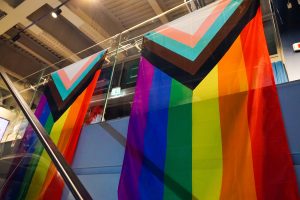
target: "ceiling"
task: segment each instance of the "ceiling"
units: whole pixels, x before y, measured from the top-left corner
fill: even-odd
[[[100,50],[113,45],[113,40],[108,40],[99,44],[98,43],[156,16],[183,3],[183,0],[68,0],[45,0],[41,1],[33,0],[2,0],[0,3],[0,67],[17,80],[23,79],[31,84],[35,84],[40,77],[38,73],[30,77],[29,75],[46,67],[49,66],[45,73],[55,70],[79,60]],[[188,13],[187,6],[183,6],[167,14],[127,33],[126,38],[132,38],[138,35],[142,34]],[[56,20],[51,16],[51,12],[58,7],[63,11]],[[215,0],[194,0],[200,5],[205,6]],[[268,9],[264,9],[265,14],[269,13]],[[14,38],[19,32],[20,38]],[[89,48],[86,52],[82,50]]]
[[[25,77],[47,66],[52,65],[52,69],[57,69],[90,55],[104,48],[107,48],[110,44],[101,44],[87,50],[78,55],[70,57],[71,55],[81,51],[140,23],[176,6],[184,2],[181,0],[82,0],[46,0],[42,1],[30,0],[5,0],[0,2],[0,65],[7,69],[10,74],[18,79]],[[139,30],[131,33],[132,37],[138,34],[144,33],[162,24],[179,17],[188,12],[185,6],[170,15],[161,18],[150,26],[146,26]],[[52,18],[50,13],[61,4],[64,4],[59,8],[63,11],[57,19]],[[16,42],[12,39],[19,33],[20,37]],[[23,32],[22,30],[28,26],[33,22],[34,24]],[[30,77],[29,81],[33,82],[36,81],[34,77]],[[53,64],[64,59],[66,60],[57,64]]]

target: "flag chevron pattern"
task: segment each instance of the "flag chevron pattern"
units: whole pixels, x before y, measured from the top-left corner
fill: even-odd
[[[258,0],[220,0],[207,9],[203,8],[145,35],[139,69],[136,89],[129,122],[126,147],[118,190],[118,196],[120,200],[159,199],[188,199],[211,200],[219,199],[234,200],[282,200],[299,200],[299,196],[295,174],[287,142],[285,129],[263,29],[262,16]],[[193,49],[204,35],[210,35],[212,30],[210,43],[203,44],[200,52]],[[217,31],[211,29],[211,24],[224,15],[229,15]],[[184,54],[178,50],[174,40],[181,45],[189,47]],[[233,17],[236,12],[244,13],[238,18]],[[219,36],[220,30],[225,30],[229,33]],[[198,58],[209,58],[197,64]],[[193,61],[193,56],[198,54],[199,57]],[[228,10],[233,9],[229,14]],[[158,35],[157,30],[161,31]]]
[[[51,74],[51,78],[47,84],[41,97],[35,112],[36,116],[44,127],[52,140],[56,145],[68,163],[71,165],[85,116],[99,76],[101,67],[105,58],[106,50],[105,50],[79,61],[69,66]],[[33,130],[29,127],[26,131],[19,149],[19,153],[30,153],[32,157],[21,160],[16,159],[15,163],[20,162],[20,166],[25,166],[16,169],[12,169],[14,172],[11,178],[12,183],[8,183],[6,188],[1,191],[0,196],[1,199],[12,199],[16,200],[27,199],[61,199],[64,186],[64,182],[58,173],[49,156],[42,146]]]
[[[45,90],[45,94],[50,105],[51,113],[56,121],[67,109],[72,103],[83,91],[91,81],[94,75],[98,69],[93,66],[100,66],[104,62],[104,58],[107,51],[102,51],[69,66],[52,73],[48,86]]]
[[[202,23],[198,24],[198,30],[193,34],[186,33],[186,27],[182,23],[186,20],[188,20],[184,18],[192,17],[198,13],[193,13],[192,15],[188,15],[174,22],[174,26],[167,26],[163,28],[159,28],[155,31],[148,33],[145,37],[157,44],[158,44],[192,61],[194,61],[203,50],[214,37],[220,30],[222,26],[226,23],[236,10],[241,6],[242,0],[235,1],[227,0],[226,1],[216,2],[215,6],[211,6],[213,10],[211,15],[208,15],[206,19]],[[180,30],[175,28],[181,25],[182,26]],[[243,12],[239,12],[242,13],[239,17],[243,15]],[[189,26],[193,27],[194,23]]]
[[[173,24],[170,29],[168,25],[146,34],[144,38],[143,56],[149,60],[157,66],[162,66],[160,69],[171,76],[176,78],[180,82],[193,89],[200,83],[202,79],[201,77],[205,77],[227,51],[238,36],[242,29],[254,16],[255,11],[259,6],[259,2],[248,0],[227,0],[225,1],[217,1],[214,5],[210,6],[209,10],[213,10],[211,14],[204,19],[202,23],[198,24],[193,20],[194,16],[202,16],[203,19],[202,9],[177,20]],[[197,32],[203,31],[194,35],[183,33],[182,32],[189,27],[183,27],[187,20],[190,27],[194,25],[199,27]],[[191,41],[197,45],[194,46],[189,46],[181,41]],[[176,29],[175,25],[180,26],[180,30]],[[179,41],[175,39],[180,39]]]

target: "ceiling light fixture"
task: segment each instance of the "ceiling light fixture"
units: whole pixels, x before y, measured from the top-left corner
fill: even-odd
[[[62,10],[59,8],[51,12],[51,16],[56,19],[58,16],[59,15],[61,14]]]
[[[46,13],[46,14],[42,16],[24,28],[19,31],[15,36],[8,38],[12,41],[15,42],[20,39],[21,35],[19,34],[26,31],[25,30],[29,29],[30,27],[34,25],[38,22],[42,20],[44,18],[50,15],[48,14],[50,13]],[[51,16],[54,18],[56,18],[61,14],[62,10],[59,8],[64,5],[69,1],[71,0],[66,0],[62,3],[51,12]]]

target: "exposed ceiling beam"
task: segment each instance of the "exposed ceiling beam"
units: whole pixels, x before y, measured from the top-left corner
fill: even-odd
[[[42,1],[30,0],[26,0],[20,4],[17,8],[13,8],[4,1],[0,1],[0,5],[1,9],[7,13],[6,17],[0,21],[0,35],[1,35],[17,24],[20,23],[25,26],[27,26],[32,23],[27,17],[42,6],[47,3],[54,8],[60,5],[62,3],[57,0],[48,0]],[[104,39],[110,37],[107,33],[104,35],[101,34],[75,14],[68,8],[65,6],[61,6],[63,16],[80,30],[92,40],[97,43],[104,40]],[[67,58],[77,52],[73,52],[59,42],[37,26],[35,25],[30,27],[30,30],[36,34],[41,36],[44,40],[48,37],[46,44],[51,41],[56,44],[55,46],[59,48],[58,50],[62,56]],[[79,60],[79,56],[72,56],[71,60],[75,61]],[[107,48],[108,45],[104,46],[100,44],[101,48]],[[42,39],[41,42],[45,42]],[[50,42],[50,47],[52,46]]]
[[[98,43],[110,37],[109,33],[108,33],[99,25],[92,20],[88,15],[83,12],[77,10],[76,15],[80,16],[80,20],[81,19],[85,21],[85,23],[77,23],[74,21],[70,21],[71,17],[72,16],[66,16],[63,14],[64,17],[74,25],[82,32],[96,43]],[[104,46],[99,45],[103,48],[107,48],[104,44]],[[64,7],[66,8],[65,5]],[[92,24],[93,26],[90,25]]]
[[[4,71],[5,72],[11,76],[19,80],[23,79],[23,77],[19,75],[14,72],[13,72],[10,70],[2,66],[0,66],[0,71]]]
[[[156,15],[158,15],[162,13],[163,13],[163,11],[159,5],[157,1],[158,0],[147,0],[147,1],[151,7],[154,11]],[[164,24],[168,22],[169,22],[169,21],[166,16],[162,15],[164,16],[162,16],[159,18],[162,23]]]
[[[108,9],[103,6],[105,5],[101,5],[99,9],[104,15],[106,19],[107,22],[108,20],[108,23],[113,24],[114,24],[114,28],[115,28],[117,33],[121,33],[120,32],[124,31],[125,28],[121,23],[112,13],[108,11]]]
[[[81,59],[78,56],[74,55],[74,53],[49,34],[37,26],[33,25],[27,31],[29,32],[37,38],[43,43],[49,47],[53,48],[53,50],[62,56],[74,62],[75,62]],[[2,26],[2,20],[0,22],[1,31],[0,33],[4,33],[14,26],[19,23],[23,25],[24,26],[28,25],[32,23],[31,21],[27,19],[27,16],[32,14],[28,12],[18,16],[18,18],[15,14],[15,9],[13,8],[8,4],[4,1],[0,1],[0,5],[1,9],[7,13],[7,17],[15,19],[13,23],[10,19],[8,22],[3,22],[7,26]],[[19,6],[18,5],[17,9],[21,6],[24,2]],[[41,6],[37,6],[36,9],[37,9]],[[35,55],[39,52],[34,52]],[[27,1],[26,2],[30,3],[30,1],[31,0]],[[25,4],[28,5],[32,5],[30,4]],[[53,69],[57,69],[56,67]],[[53,64],[52,62],[51,65]]]
[[[16,40],[15,45],[16,45],[22,49],[26,51],[35,57],[40,60],[47,65],[52,67],[54,70],[58,70],[60,68],[58,67],[43,57],[41,56],[37,53],[33,51],[29,48],[21,43],[17,41]],[[6,35],[5,33],[4,36]]]
[[[45,4],[44,1],[28,0],[27,0],[23,2],[18,6],[15,9],[5,10],[5,8],[10,7],[5,1],[0,1],[0,8],[6,12],[7,14],[4,18],[0,20],[0,35],[4,34],[7,31],[14,26],[20,22],[25,18],[36,10],[40,8],[41,6]]]
[[[62,44],[56,39],[51,35],[44,31],[42,29],[35,25],[33,25],[28,31],[29,33],[33,35],[43,43],[49,47],[50,47],[56,52],[65,58],[66,58],[73,62],[76,62],[82,58],[79,57],[73,52]]]
[[[65,5],[78,16],[97,31],[101,34],[104,35],[111,36],[116,34],[122,32],[125,28],[121,23],[119,19],[118,19],[110,12],[108,10],[104,5],[104,1],[103,3],[90,2],[79,0],[74,0]]]
[[[23,78],[23,77],[2,66],[0,66],[0,71],[6,72],[6,73],[12,77],[16,78],[18,80],[22,80]],[[2,80],[1,78],[0,83],[0,88],[5,89],[3,90],[9,91],[7,87]],[[17,86],[18,90],[21,90],[25,88],[21,83],[15,82],[13,83]]]
[[[60,5],[62,3],[58,0],[47,0],[41,1],[31,0],[27,0],[23,2],[20,5],[14,9],[12,9],[8,12],[3,9],[7,14],[7,16],[0,21],[0,35],[1,35],[10,29],[10,28],[24,20],[28,16],[45,4],[47,3],[53,7],[54,8]],[[108,37],[107,36],[103,36],[92,27],[91,27],[87,24],[79,17],[75,14],[68,8],[65,6],[63,6],[59,8],[61,8],[63,12],[62,11],[62,15],[74,25],[85,33],[93,30],[93,38],[91,38],[93,41],[98,42],[103,40]],[[11,7],[4,1],[0,1],[0,5],[1,9],[8,6]],[[30,25],[28,24],[23,24],[26,25]]]
[[[26,18],[46,3],[54,8],[61,5],[61,1],[57,0],[48,0],[42,1],[30,0],[26,0],[20,4],[17,8],[13,8],[4,1],[0,1],[0,5],[1,9],[8,13],[6,17],[0,21],[0,36],[6,32],[10,29],[17,24],[21,24],[24,26],[29,26],[32,22]],[[83,12],[79,16],[66,6],[64,5],[60,7],[63,10],[62,15],[75,26],[86,35],[95,42],[98,43],[111,36],[106,32],[104,28],[99,25],[85,13]],[[57,40],[49,34],[37,26],[33,25],[28,29],[26,30],[47,46],[54,48],[53,50],[61,55],[66,58],[70,58],[74,62],[80,59],[78,56],[74,55],[72,51],[67,48]],[[100,12],[107,16],[110,21],[113,21],[117,31],[121,32],[124,28],[120,22],[116,19],[109,15],[109,14],[103,7]],[[38,55],[38,52],[34,52],[25,46],[20,43],[16,42],[18,46],[34,55],[47,64],[53,64],[42,57]],[[108,48],[111,44],[107,42],[106,44],[98,44],[103,48]]]
[[[64,17],[75,26],[80,30],[87,36],[96,43],[98,43],[109,37],[109,35],[102,27],[102,31],[100,32],[93,27],[91,26],[78,16],[66,6],[64,5],[59,8],[63,11],[62,12],[61,15]],[[54,8],[60,5],[62,3],[58,0],[45,0],[43,2],[48,4]],[[107,48],[107,46],[104,46],[100,44],[99,46],[103,48]]]
[[[113,35],[107,31],[104,27],[108,27],[110,30],[116,34],[120,33],[125,30],[125,28],[118,19],[109,12],[108,12],[106,8],[102,5],[99,6],[99,4],[95,5],[98,12],[97,18],[105,19],[105,23],[100,25],[95,19],[92,19],[90,15],[86,14],[83,9],[79,9],[75,6],[80,6],[80,4],[75,4],[75,5],[71,3],[64,6],[62,7],[69,9],[69,11],[76,15],[77,20],[73,22],[67,17],[69,16],[64,16],[64,12],[62,9],[62,15],[68,20],[96,43],[100,43],[98,42],[103,40],[109,38]],[[103,49],[108,48],[113,46],[112,43],[112,39],[107,41],[99,44]],[[125,56],[124,52],[119,54],[120,58],[118,59],[126,57]],[[100,34],[99,33],[103,36],[103,39],[99,39],[99,37],[94,37]],[[82,20],[85,22],[80,22],[80,20]]]

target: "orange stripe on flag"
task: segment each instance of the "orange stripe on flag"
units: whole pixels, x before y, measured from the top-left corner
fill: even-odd
[[[80,108],[83,102],[86,91],[86,89],[74,102],[71,106],[69,111],[68,116],[65,121],[65,123],[61,133],[60,132],[60,137],[57,146],[60,152],[64,155],[70,139],[72,137],[73,127],[75,126],[76,120],[80,112],[79,108]],[[62,179],[60,178],[62,177],[58,176],[57,171],[54,165],[51,163],[50,167],[49,167],[47,175],[41,191],[40,196],[42,197],[46,191],[47,189],[51,190],[57,188],[57,186],[54,188],[49,187],[50,184],[54,177],[55,176],[57,176],[57,179]],[[63,183],[63,180],[59,181]]]
[[[247,113],[248,93],[247,78],[243,55],[240,38],[238,38],[218,64],[219,68],[219,101],[220,117],[222,136],[223,162],[223,178],[220,199],[229,200],[242,200],[255,200],[256,198],[255,182],[254,177],[252,155],[251,142],[249,132]]]
[[[72,164],[73,158],[74,156],[81,131],[82,126],[84,122],[85,115],[80,114],[82,113],[86,113],[90,103],[91,98],[93,94],[98,79],[100,74],[101,70],[98,70],[94,76],[93,80],[92,81],[84,92],[86,94],[81,94],[83,99],[82,100],[79,105],[74,105],[74,110],[73,115],[76,111],[77,113],[76,118],[72,119],[74,123],[73,124],[73,125],[68,128],[67,126],[67,129],[69,129],[65,131],[70,133],[70,137],[68,138],[63,138],[61,139],[66,139],[68,140],[62,142],[62,152],[65,158],[69,164]],[[50,183],[43,193],[42,192],[43,198],[44,200],[49,199],[49,200],[56,199],[60,199],[61,196],[63,191],[64,183],[61,178],[57,173],[57,170],[55,176],[50,177]],[[70,113],[71,115],[72,113],[72,109]]]

